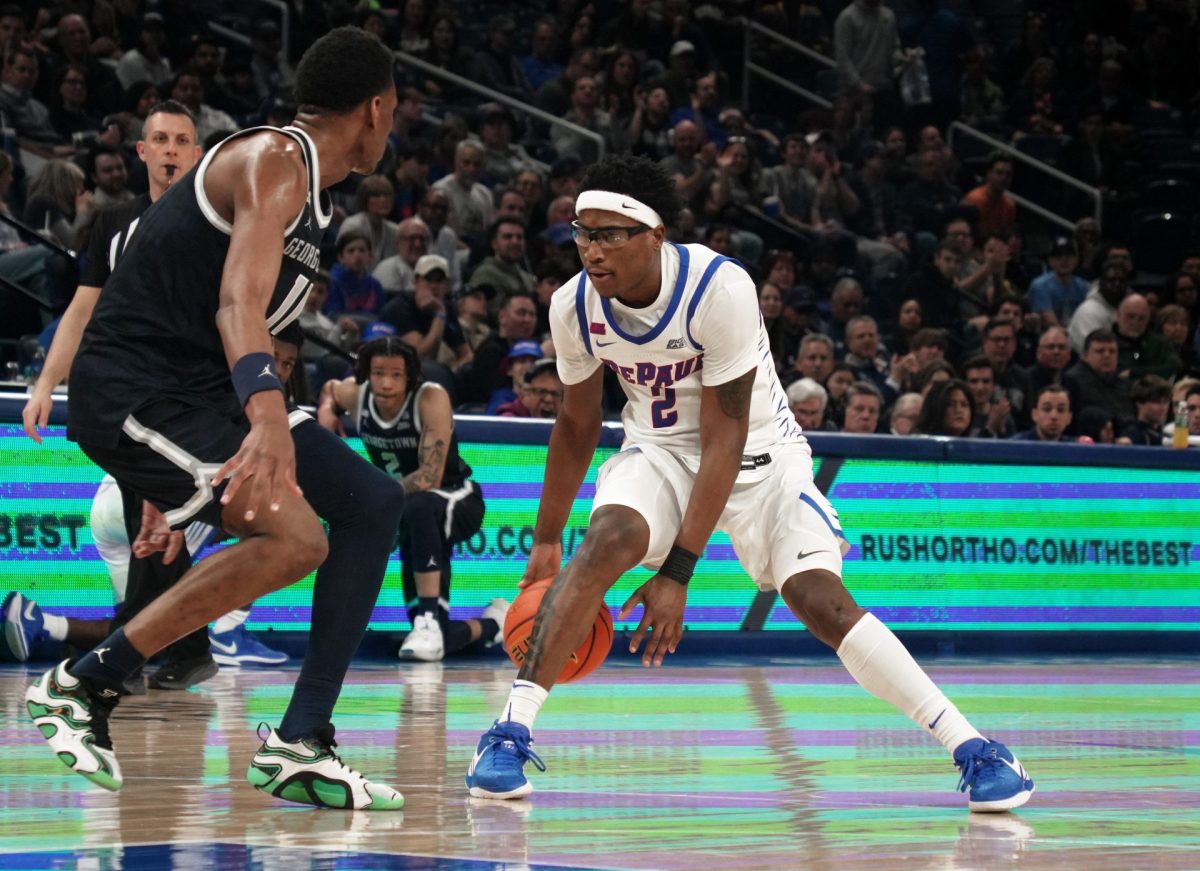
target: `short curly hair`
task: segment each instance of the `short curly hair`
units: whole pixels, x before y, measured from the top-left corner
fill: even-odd
[[[579,191],[603,190],[635,197],[658,214],[666,227],[676,226],[684,204],[678,193],[673,178],[656,162],[643,156],[609,155],[586,169],[580,181]]]
[[[367,100],[394,86],[393,72],[394,60],[390,52],[375,35],[352,25],[334,29],[313,43],[303,55],[296,70],[294,96],[300,112],[311,114],[346,114]]]

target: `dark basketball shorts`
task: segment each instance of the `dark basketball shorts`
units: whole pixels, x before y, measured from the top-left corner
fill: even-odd
[[[216,527],[222,526],[220,497],[225,485],[213,486],[212,479],[223,464],[237,453],[249,430],[249,423],[243,418],[234,418],[211,407],[185,404],[171,399],[160,399],[142,407],[125,419],[118,443],[114,447],[80,442],[80,447],[89,458],[117,480],[122,487],[151,502],[162,511],[173,529],[180,529],[197,520]],[[293,426],[312,417],[301,411],[290,411],[289,423]]]

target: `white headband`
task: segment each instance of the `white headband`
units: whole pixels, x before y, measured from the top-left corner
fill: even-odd
[[[588,190],[580,193],[576,201],[576,214],[589,209],[609,211],[630,217],[652,228],[663,225],[663,221],[655,211],[632,196],[599,190]]]

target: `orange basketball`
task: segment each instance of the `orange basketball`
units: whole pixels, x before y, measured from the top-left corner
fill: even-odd
[[[523,588],[510,607],[505,620],[504,633],[504,645],[512,661],[519,666],[523,663],[538,608],[553,579],[542,579]],[[563,683],[579,679],[591,673],[605,660],[611,649],[614,636],[613,621],[607,606],[602,601],[591,630],[571,656],[556,682]]]

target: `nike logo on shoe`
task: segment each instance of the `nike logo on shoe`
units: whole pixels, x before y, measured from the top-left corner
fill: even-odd
[[[210,645],[219,651],[226,654],[232,655],[236,654],[238,650],[238,646],[236,643],[226,644],[218,641],[210,635]]]
[[[946,709],[943,709],[932,722],[928,724],[928,728],[932,730],[937,724],[945,713]]]

